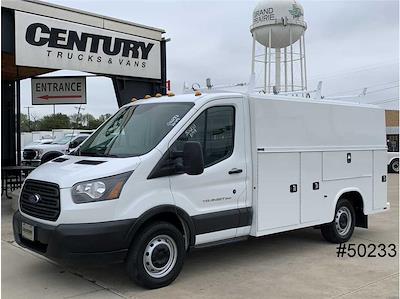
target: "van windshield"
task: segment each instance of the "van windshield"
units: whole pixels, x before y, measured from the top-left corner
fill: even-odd
[[[63,145],[68,143],[76,136],[70,135],[66,135],[64,136],[59,138],[53,141],[52,144],[56,144]]]
[[[185,115],[191,108],[195,104],[191,103],[151,103],[136,105],[124,108],[119,111],[104,124],[101,128],[88,138],[74,154],[76,155],[91,156],[126,157],[139,156],[147,153],[152,150]]]

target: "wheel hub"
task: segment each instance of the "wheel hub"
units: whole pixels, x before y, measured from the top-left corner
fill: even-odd
[[[393,164],[393,169],[395,172],[399,172],[399,161],[396,160]]]
[[[151,260],[154,266],[158,268],[160,268],[166,265],[169,259],[170,255],[169,247],[164,244],[159,244],[161,245],[156,246],[153,251],[151,256]]]
[[[339,226],[343,229],[345,229],[348,221],[347,216],[347,215],[343,213],[343,214],[340,215],[339,222]]]
[[[147,245],[144,251],[143,256],[143,264],[144,268],[148,274],[152,277],[156,278],[160,278],[165,276],[169,274],[176,264],[178,251],[177,246],[174,240],[170,236],[166,235],[159,235],[152,239]]]
[[[352,216],[350,210],[346,207],[342,206],[337,212],[335,218],[335,226],[337,231],[339,235],[344,236],[348,234],[351,228],[352,224]]]

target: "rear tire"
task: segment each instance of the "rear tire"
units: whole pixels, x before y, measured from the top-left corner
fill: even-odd
[[[395,159],[392,161],[391,162],[389,166],[389,172],[394,173],[399,173],[399,159]]]
[[[355,217],[356,217],[354,209],[350,202],[346,199],[340,199],[338,202],[336,207],[334,220],[330,223],[322,226],[321,229],[322,236],[329,242],[337,244],[347,242],[351,237],[354,231],[355,224],[356,220]]]
[[[142,229],[134,240],[132,245],[129,251],[126,263],[126,268],[129,276],[134,282],[143,287],[150,289],[160,288],[168,285],[174,281],[181,271],[186,253],[183,234],[173,225],[166,222],[156,222]]]

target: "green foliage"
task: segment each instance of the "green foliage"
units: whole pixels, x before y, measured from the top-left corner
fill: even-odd
[[[31,127],[32,125],[29,120],[27,115],[25,114],[21,114],[20,119],[21,124],[20,122],[21,131],[23,132],[27,132],[31,131]]]
[[[93,130],[100,126],[101,124],[111,116],[111,114],[107,114],[101,115],[97,118],[90,114],[74,114],[69,116],[65,114],[60,113],[53,115],[47,115],[40,119],[34,115],[30,115],[30,121],[27,115],[22,113],[21,116],[21,132],[28,132],[37,130],[50,131],[53,129],[66,129],[70,128],[81,129],[86,129]]]
[[[57,129],[70,128],[70,120],[68,116],[64,114],[60,113],[57,114],[44,116],[41,120],[39,126],[39,130],[48,131],[53,129]]]

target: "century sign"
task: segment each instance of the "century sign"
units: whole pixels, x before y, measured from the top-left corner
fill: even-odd
[[[32,99],[32,105],[75,104],[86,104],[86,77],[38,77],[31,79]]]
[[[160,42],[154,40],[118,32],[45,17],[16,11],[15,15],[16,65],[56,69],[78,70],[95,73],[159,79],[161,78]]]

